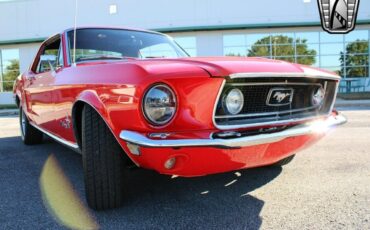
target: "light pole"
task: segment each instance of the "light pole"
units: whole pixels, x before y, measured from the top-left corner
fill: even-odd
[[[74,34],[73,41],[73,57],[72,66],[76,67],[76,40],[77,34],[76,36],[77,28],[77,21],[78,5],[78,0],[75,0],[75,9],[74,26],[74,32],[73,36]]]
[[[3,68],[2,55],[2,51],[0,48],[0,92],[3,92]]]
[[[278,39],[278,37],[273,37],[273,42],[274,54],[274,58],[272,59],[276,59],[276,43]]]

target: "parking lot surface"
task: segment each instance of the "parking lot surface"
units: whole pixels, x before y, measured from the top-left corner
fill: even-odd
[[[299,153],[293,162],[283,168],[273,168],[269,167],[245,170],[197,178],[173,178],[142,169],[131,171],[128,186],[127,198],[124,207],[116,210],[97,212],[88,209],[84,209],[98,228],[105,229],[370,229],[370,110],[349,110],[342,112],[348,117],[349,123],[336,129],[314,146]],[[44,196],[42,183],[53,183],[53,193],[59,195],[55,198],[60,202],[69,200],[63,196],[68,193],[62,180],[42,180],[41,173],[51,155],[60,167],[59,174],[70,183],[83,205],[85,205],[81,156],[49,139],[44,144],[33,146],[24,146],[19,136],[18,118],[14,117],[0,117],[0,229],[62,229],[71,226],[50,208],[51,204]]]

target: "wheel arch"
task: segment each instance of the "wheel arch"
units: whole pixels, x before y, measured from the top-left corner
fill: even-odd
[[[107,113],[103,103],[102,102],[99,98],[96,92],[92,90],[86,90],[81,93],[77,98],[72,107],[71,117],[72,117],[73,130],[76,141],[80,149],[82,148],[82,139],[81,141],[82,135],[81,136],[82,128],[81,126],[82,122],[82,115],[83,109],[85,106],[89,106],[95,110],[99,115],[101,119],[105,122],[107,126],[111,129],[111,127],[107,124],[109,124],[106,119],[107,117]]]
[[[15,102],[18,109],[20,106],[20,99],[18,95],[16,93],[15,98]]]
[[[85,105],[88,105],[83,101],[76,101],[72,109],[72,114],[73,130],[74,134],[77,144],[81,151],[82,141],[82,135],[81,137],[82,129],[81,123],[82,119],[82,112]]]
[[[92,108],[97,112],[99,116],[104,122],[111,132],[116,139],[117,143],[120,145],[122,150],[125,154],[128,159],[133,162],[137,165],[137,164],[129,155],[126,151],[124,147],[118,139],[112,129],[112,123],[106,108],[102,101],[100,99],[96,92],[91,90],[87,90],[80,94],[78,98],[74,103],[72,107],[72,113],[71,117],[72,117],[73,130],[75,138],[80,150],[82,150],[82,117],[83,109],[86,105]]]

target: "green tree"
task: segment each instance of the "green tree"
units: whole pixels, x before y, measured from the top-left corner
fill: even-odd
[[[294,42],[294,38],[289,37],[287,36],[279,35],[277,36],[271,36],[271,46],[270,43],[270,36],[265,37],[259,40],[252,45],[251,49],[248,50],[248,56],[252,57],[265,56],[269,56],[271,55],[277,59],[279,59],[291,62],[295,62],[295,55],[299,55],[303,57],[297,57],[297,63],[308,65],[313,65],[316,61],[315,55],[317,54],[316,50],[308,48],[306,39],[297,38]],[[296,48],[294,45],[296,42]]]
[[[346,72],[346,76],[349,77],[368,77],[369,75],[369,54],[368,56],[369,47],[368,40],[359,40],[359,39],[355,41],[347,44],[346,48],[345,53],[341,52],[340,58],[341,66],[341,74],[344,75],[343,73]]]
[[[15,60],[10,60],[10,64],[7,66],[6,67],[4,71],[3,78],[4,84],[3,82],[4,91],[12,91],[14,82],[20,73],[19,70],[19,60],[13,59]]]

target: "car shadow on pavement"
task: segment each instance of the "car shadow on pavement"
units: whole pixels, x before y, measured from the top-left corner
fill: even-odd
[[[271,181],[281,173],[281,167],[241,170],[236,172],[193,178],[176,178],[172,179],[168,176],[160,175],[155,172],[144,170],[138,170],[130,176],[129,186],[126,202],[123,208],[107,212],[99,212],[95,214],[97,218],[103,228],[111,226],[119,226],[123,218],[133,228],[140,226],[145,228],[186,229],[259,229],[262,223],[260,215],[259,215],[265,203],[249,193]],[[110,219],[111,215],[117,218]]]
[[[172,178],[152,171],[140,169],[130,171],[127,186],[126,200],[123,207],[118,209],[98,212],[91,212],[102,229],[205,229],[259,229],[262,223],[260,213],[265,203],[249,193],[268,183],[278,176],[283,170],[279,167],[264,167],[195,178]],[[24,174],[25,170],[32,170],[33,174],[18,178],[14,183],[26,183],[21,180],[29,180],[38,181],[43,165],[52,153],[57,160],[65,175],[69,180],[85,205],[83,176],[81,156],[49,139],[45,140],[44,144],[30,147],[22,145],[19,137],[12,137],[0,139],[2,145],[0,158],[5,157],[9,154],[21,161],[26,161],[18,158],[26,158],[27,162],[21,165],[25,167],[33,167],[32,169],[14,170],[13,174]],[[26,227],[30,227],[30,221],[44,218],[44,227],[53,227],[53,220],[52,214],[46,214],[46,209],[42,204],[42,199],[39,186],[35,186],[33,182],[29,182],[28,192],[19,192],[14,199],[21,200],[29,200],[28,193],[34,194],[31,211],[27,215],[38,215],[33,218],[29,216]],[[9,181],[5,186],[9,186],[14,182]],[[39,212],[36,208],[43,209]]]

